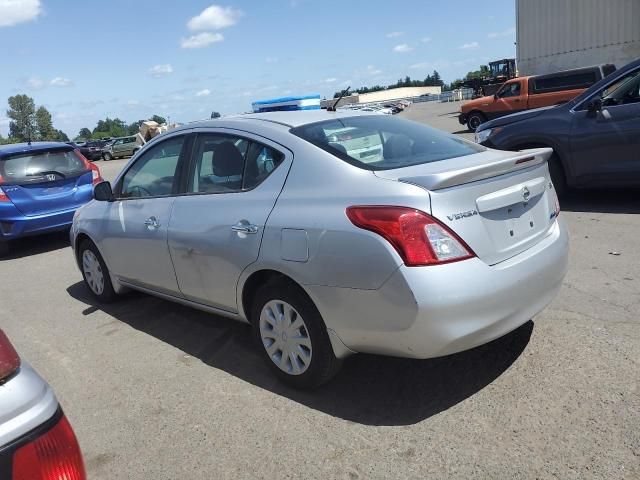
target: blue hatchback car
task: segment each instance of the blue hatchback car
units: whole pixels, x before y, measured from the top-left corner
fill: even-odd
[[[102,180],[98,167],[87,160],[77,149],[67,144],[55,142],[33,142],[0,146],[0,256],[9,252],[9,240],[70,228],[75,210],[92,199],[94,185]]]

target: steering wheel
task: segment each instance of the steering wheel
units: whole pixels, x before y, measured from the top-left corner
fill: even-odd
[[[152,196],[151,192],[145,188],[137,185],[130,188],[129,194],[132,196],[133,192],[137,190],[138,191],[143,194],[135,195],[137,197]]]

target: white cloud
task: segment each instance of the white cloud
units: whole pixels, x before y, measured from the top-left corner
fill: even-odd
[[[277,63],[279,60],[279,58],[277,57],[268,56],[265,60],[266,63]]]
[[[128,100],[127,103],[127,105],[131,106],[135,106],[140,104],[140,101],[136,100]]]
[[[426,69],[431,68],[431,64],[428,62],[423,62],[419,63],[413,64],[408,68],[413,69]]]
[[[73,83],[70,79],[62,77],[54,77],[49,83],[49,85],[57,87],[66,87],[71,86],[74,84]]]
[[[197,97],[209,96],[211,93],[212,92],[208,89],[204,89],[199,91],[194,95]]]
[[[399,53],[407,53],[412,51],[414,49],[413,48],[406,44],[402,44],[395,46],[393,49],[394,52]]]
[[[183,38],[181,41],[181,47],[184,48],[194,49],[195,48],[202,48],[214,43],[220,42],[224,40],[223,34],[217,33],[203,32],[192,36],[188,38]]]
[[[26,86],[32,89],[40,89],[44,87],[45,83],[41,78],[37,77],[31,77],[26,80]]]
[[[212,5],[188,21],[187,26],[191,31],[217,30],[233,26],[243,14],[242,11],[234,9],[231,7],[223,7],[216,5]]]
[[[396,38],[401,36],[405,33],[403,32],[395,31],[397,32],[392,32],[385,34],[386,38]]]
[[[378,75],[382,73],[382,70],[378,69],[373,65],[368,65],[366,69],[366,74],[372,76]]]
[[[33,20],[37,18],[42,12],[42,6],[40,0],[0,0],[0,27],[6,27]]]
[[[508,29],[501,32],[492,32],[487,35],[488,38],[493,38],[509,36],[515,35],[516,31],[516,27],[512,27]]]
[[[336,78],[332,77],[325,79],[325,83],[334,83],[338,80]]]
[[[431,42],[432,38],[427,36],[428,37],[425,37],[421,38],[421,42],[423,43],[427,43]]]
[[[152,77],[157,78],[163,77],[169,75],[173,72],[173,67],[169,64],[160,64],[156,65],[149,69],[149,73]]]
[[[244,91],[242,94],[242,96],[249,97],[247,96],[252,96],[253,94],[253,92],[251,91]]]
[[[459,49],[475,49],[479,47],[480,46],[478,42],[477,41],[473,41],[475,42],[466,43],[460,46]]]

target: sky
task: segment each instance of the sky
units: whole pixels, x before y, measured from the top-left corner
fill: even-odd
[[[386,0],[232,0],[228,1],[172,0],[139,1],[123,0],[0,0],[0,134],[7,135],[6,98],[22,92],[34,98],[36,105],[45,105],[53,115],[54,126],[74,138],[82,127],[94,128],[98,119],[118,117],[128,123],[157,114],[181,123],[208,118],[213,110],[226,114],[250,111],[252,101],[290,95],[320,94],[329,98],[341,88],[391,84],[406,76],[421,80],[436,69],[447,83],[490,61],[515,56],[515,0],[492,0],[490,8],[478,8],[478,1]]]

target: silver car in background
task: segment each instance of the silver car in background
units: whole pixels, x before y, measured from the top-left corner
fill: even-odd
[[[558,292],[567,268],[568,238],[546,164],[550,149],[509,152],[491,150],[420,124],[389,116],[351,112],[308,111],[263,113],[190,124],[150,141],[123,170],[112,186],[105,182],[95,188],[95,200],[77,211],[70,236],[77,262],[90,290],[99,301],[109,302],[128,287],[251,324],[265,359],[281,379],[296,387],[312,388],[330,379],[346,356],[360,352],[415,358],[439,357],[484,344],[519,327],[545,308]]]

